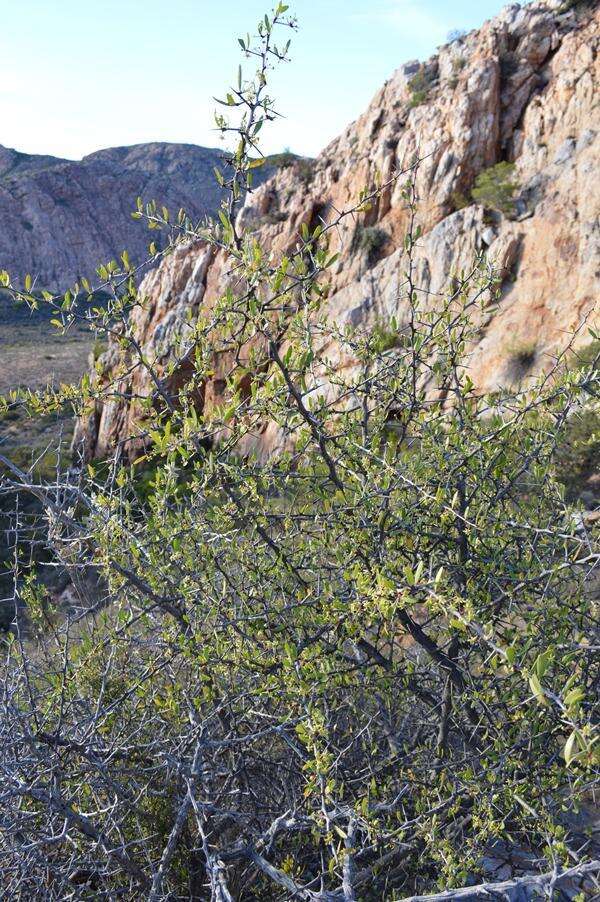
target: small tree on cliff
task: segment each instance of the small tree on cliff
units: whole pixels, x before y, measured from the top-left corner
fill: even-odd
[[[483,171],[476,177],[475,184],[472,190],[472,197],[475,202],[502,213],[507,216],[511,216],[515,213],[517,192],[519,187],[515,174],[515,164],[507,161],[502,161]]]
[[[413,170],[392,176],[402,183],[407,225],[404,255],[398,255],[398,316],[383,328],[363,330],[329,322],[325,312],[332,237],[344,217],[361,215],[385,186],[367,186],[351,208],[302,228],[295,245],[279,258],[239,227],[236,211],[257,162],[260,129],[276,114],[267,90],[270,66],[288,55],[276,34],[295,25],[282,4],[258,26],[257,42],[240,38],[244,55],[258,65],[249,81],[242,73],[222,104],[238,121],[218,113],[217,126],[238,139],[232,156],[217,177],[230,191],[217,222],[196,229],[181,212],[172,226],[168,212],[140,204],[135,215],[171,235],[171,245],[198,237],[228,261],[231,286],[172,342],[170,364],[160,369],[137,342],[136,320],[144,306],[128,256],[99,270],[112,299],[91,320],[111,336],[113,370],[78,390],[6,401],[40,407],[70,403],[82,411],[127,395],[136,368],[150,372],[155,391],[139,403],[152,477],[140,488],[140,466],[118,457],[52,486],[36,485],[10,461],[11,481],[28,486],[47,506],[49,545],[71,573],[94,567],[107,591],[92,608],[50,611],[34,578],[14,580],[30,619],[6,640],[1,702],[0,877],[5,894],[12,898],[345,900],[401,898],[482,878],[482,856],[505,841],[538,855],[541,884],[559,885],[565,866],[582,875],[595,869],[562,824],[563,814],[591,785],[597,770],[597,618],[583,581],[599,560],[596,548],[566,505],[551,465],[555,443],[582,391],[597,391],[597,366],[561,374],[558,367],[529,388],[489,398],[475,392],[467,360],[482,308],[497,291],[494,273],[478,260],[469,273],[453,274],[446,296],[428,298],[415,282],[418,201]],[[60,326],[78,317],[77,290],[60,298],[44,296]],[[227,382],[226,402],[198,407],[216,371]],[[252,451],[266,427],[277,436],[275,453],[260,462]],[[5,286],[34,304],[29,284],[17,291],[5,275]]]

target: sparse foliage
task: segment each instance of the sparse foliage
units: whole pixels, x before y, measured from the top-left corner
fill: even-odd
[[[555,443],[575,403],[598,387],[597,371],[556,369],[525,389],[509,388],[493,399],[476,392],[466,365],[485,305],[497,292],[498,278],[482,259],[450,281],[447,295],[430,297],[413,281],[419,232],[415,171],[395,173],[410,225],[398,274],[397,318],[368,330],[330,321],[325,311],[332,238],[345,218],[360,217],[385,186],[364,189],[354,205],[299,233],[295,246],[277,257],[239,227],[238,202],[251,180],[261,126],[277,114],[266,89],[270,66],[288,55],[275,36],[293,25],[283,4],[240,46],[259,69],[227,94],[217,126],[238,145],[219,177],[230,193],[217,222],[194,227],[186,217],[139,202],[136,217],[169,236],[168,248],[193,237],[224,257],[234,280],[221,296],[169,341],[169,363],[164,370],[137,345],[135,319],[147,302],[138,289],[138,269],[126,256],[99,269],[109,300],[90,317],[118,359],[111,372],[75,391],[5,399],[5,407],[71,405],[81,414],[123,398],[137,369],[151,372],[155,392],[136,399],[140,432],[125,455],[40,483],[7,459],[3,491],[26,487],[45,507],[53,559],[74,574],[94,569],[103,588],[92,605],[50,610],[35,577],[22,578],[16,554],[15,592],[29,614],[4,641],[5,666],[0,698],[0,878],[6,898],[51,899],[390,900],[482,880],[484,854],[502,841],[534,851],[545,886],[566,866],[594,875],[594,866],[563,824],[565,810],[575,805],[598,775],[598,611],[584,584],[599,558],[591,539],[578,531],[554,471]],[[76,292],[44,297],[61,329],[80,315]],[[226,386],[220,403],[198,407],[202,390],[219,371]],[[276,438],[271,456],[258,459],[255,440],[268,428]],[[5,287],[32,303],[37,299],[3,276]]]
[[[431,69],[423,64],[416,73],[410,80],[408,84],[411,94],[409,105],[411,109],[426,103],[437,79],[436,73]]]
[[[451,201],[454,211],[458,211],[470,205],[471,202],[469,198],[464,192],[459,189],[457,189],[452,192],[451,197]]]
[[[502,161],[480,173],[476,178],[472,193],[473,200],[487,208],[495,210],[509,217],[515,213],[515,199],[519,186],[515,174],[515,164],[506,161]]]
[[[378,259],[384,247],[389,241],[389,235],[385,230],[377,226],[363,226],[359,224],[355,236],[355,243],[359,250],[365,253],[368,265],[372,266]]]
[[[559,479],[564,483],[571,497],[576,499],[579,493],[585,489],[587,480],[591,477],[600,475],[600,412],[597,407],[588,405],[572,413],[557,451],[557,471]]]

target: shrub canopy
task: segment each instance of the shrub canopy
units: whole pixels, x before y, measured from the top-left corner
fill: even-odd
[[[0,880],[7,896],[32,899],[399,899],[484,878],[483,858],[505,843],[538,856],[541,871],[587,863],[585,850],[575,852],[563,818],[591,786],[597,771],[597,610],[584,582],[599,560],[592,536],[582,531],[554,474],[554,448],[583,392],[597,391],[597,368],[554,370],[491,398],[476,392],[467,367],[481,311],[498,290],[494,270],[480,259],[468,273],[450,273],[448,294],[429,298],[414,282],[418,206],[413,169],[399,174],[410,228],[399,270],[398,319],[368,331],[330,322],[325,314],[330,236],[344,216],[361,216],[383,188],[367,186],[351,209],[300,234],[293,251],[278,259],[259,244],[259,232],[238,232],[236,205],[251,180],[260,126],[275,114],[266,88],[270,66],[288,54],[276,35],[295,24],[282,5],[259,25],[257,43],[240,38],[244,54],[259,66],[255,77],[240,76],[216,121],[225,134],[235,133],[238,149],[219,176],[231,193],[218,221],[195,229],[186,217],[139,204],[136,216],[170,235],[171,247],[194,236],[227,254],[237,282],[173,343],[171,373],[193,360],[193,371],[181,388],[156,373],[156,394],[143,402],[143,428],[150,439],[142,461],[109,460],[39,485],[8,460],[5,490],[25,484],[46,506],[49,548],[75,579],[93,569],[102,587],[90,605],[53,610],[34,576],[15,571],[15,591],[28,610],[5,642],[0,724],[1,800]],[[92,315],[92,326],[123,351],[123,367],[153,367],[138,349],[132,311],[147,302],[137,289],[137,271],[127,256],[99,270],[110,299]],[[42,397],[15,397],[4,403],[44,408],[71,403],[80,413],[115,396],[120,384],[116,375]],[[212,377],[216,357],[227,362],[227,402],[198,411],[198,389]],[[60,329],[79,316],[80,285],[62,297],[44,296]],[[266,424],[277,425],[277,451],[261,460],[252,450]],[[34,304],[39,298],[4,277],[8,290]]]

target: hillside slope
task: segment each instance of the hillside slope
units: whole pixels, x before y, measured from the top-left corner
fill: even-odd
[[[503,281],[500,302],[487,310],[469,363],[477,386],[491,390],[515,377],[515,367],[535,373],[569,338],[570,333],[595,319],[600,282],[600,190],[595,176],[599,164],[600,5],[597,1],[566,6],[550,1],[508,6],[500,15],[463,38],[445,46],[425,64],[409,63],[398,69],[378,93],[365,113],[322,152],[309,174],[295,166],[282,170],[250,197],[241,215],[277,253],[294,245],[301,223],[315,223],[354,202],[361,187],[409,166],[417,153],[424,158],[417,179],[423,235],[418,253],[416,282],[433,297],[446,287],[451,270],[465,268],[481,250],[497,265]],[[407,222],[400,179],[368,214],[348,222],[333,241],[343,247],[328,304],[331,319],[367,325],[405,314],[397,292],[397,276]],[[167,361],[169,339],[179,330],[190,310],[211,302],[227,282],[226,261],[198,243],[178,250],[147,278],[144,289],[150,300],[137,322],[139,340],[151,358]],[[89,455],[104,455],[116,442],[127,443],[137,428],[135,414],[119,399],[100,406],[78,432]],[[471,193],[476,177],[501,161],[515,161],[519,194],[510,217],[472,202]],[[137,369],[119,390],[144,395],[151,391],[147,372]],[[279,442],[275,429],[268,428],[259,441],[259,453],[267,453]],[[118,349],[110,347],[102,362],[107,374],[117,365]],[[206,404],[220,396],[219,373],[204,394]]]
[[[52,157],[28,155],[0,146],[0,267],[19,280],[28,272],[37,279],[37,285],[64,290],[82,275],[92,276],[98,264],[117,256],[127,247],[132,259],[144,257],[149,235],[130,218],[137,196],[177,209],[183,205],[192,217],[201,217],[218,209],[221,195],[212,171],[222,158],[222,151],[184,144],[149,143],[98,151],[79,161],[68,161]]]

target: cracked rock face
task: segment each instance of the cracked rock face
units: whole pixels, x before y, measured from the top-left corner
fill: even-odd
[[[597,321],[600,272],[599,101],[600,4],[594,1],[564,13],[556,2],[538,2],[525,6],[511,5],[476,31],[443,47],[427,64],[409,63],[397,70],[376,95],[366,112],[322,152],[308,176],[295,165],[282,170],[248,197],[241,216],[277,254],[293,246],[302,222],[313,222],[354,203],[361,188],[410,165],[416,154],[425,158],[418,172],[419,220],[424,229],[417,260],[419,286],[433,293],[446,290],[450,270],[467,267],[481,250],[496,265],[504,281],[499,302],[488,312],[470,359],[470,374],[479,389],[492,390],[508,380],[511,348],[520,344],[532,349],[532,372],[547,365],[551,355],[568,344],[570,332]],[[402,300],[398,300],[396,275],[407,223],[400,179],[360,222],[348,220],[333,240],[332,251],[342,249],[328,302],[330,319],[367,327],[390,316],[403,320]],[[168,339],[181,329],[185,316],[214,300],[225,283],[224,259],[196,245],[180,250],[149,276],[143,288],[151,303],[137,321],[139,340],[154,359],[159,345],[168,361]],[[520,195],[515,218],[490,213],[468,199],[477,174],[503,160],[515,162]],[[89,455],[102,455],[135,432],[135,413],[120,404],[101,406],[78,430]],[[377,257],[358,250],[356,229],[374,227],[386,234]],[[425,99],[416,105],[410,80],[421,71],[428,86]],[[270,454],[279,439],[268,427],[260,440],[259,453]],[[129,388],[143,395],[152,390],[140,371]],[[109,348],[103,362],[107,374],[115,364],[115,350]],[[218,387],[207,385],[201,405],[218,396]],[[576,341],[590,340],[583,328]]]

